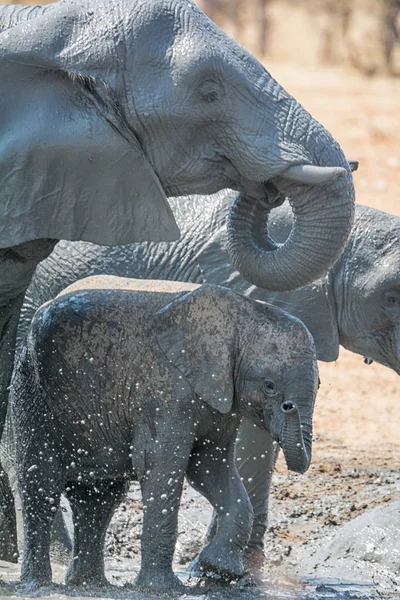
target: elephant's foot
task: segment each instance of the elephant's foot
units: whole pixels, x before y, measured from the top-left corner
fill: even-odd
[[[192,563],[193,567],[192,574],[196,571],[204,576],[211,576],[216,575],[226,579],[233,580],[241,578],[244,574],[245,570],[241,553],[237,550],[231,549],[225,545],[218,544],[217,540],[215,537],[212,542],[202,550],[197,559]]]
[[[31,578],[26,578],[22,579],[19,585],[17,586],[18,594],[21,595],[29,594],[31,596],[35,595],[40,597],[48,594],[44,593],[44,589],[48,590],[53,587],[52,580],[44,577],[33,577]]]
[[[114,588],[104,575],[91,575],[71,574],[71,575],[67,573],[66,577],[65,582],[68,587],[83,587],[88,588],[89,586],[93,588]]]
[[[167,591],[170,593],[177,593],[181,594],[185,593],[185,587],[178,577],[171,571],[152,571],[144,569],[141,569],[133,584],[136,589],[158,592]]]
[[[0,560],[6,561],[12,563],[17,563],[19,554],[18,549],[16,536],[12,535],[8,536],[6,533],[5,535],[0,537]]]
[[[104,568],[100,565],[94,563],[90,564],[80,564],[79,557],[71,559],[65,578],[66,585],[70,587],[79,587],[110,588],[114,586],[105,578]]]

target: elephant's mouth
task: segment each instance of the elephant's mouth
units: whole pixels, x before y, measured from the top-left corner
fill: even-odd
[[[365,365],[371,365],[374,361],[395,371],[397,375],[400,375],[400,332],[398,332],[397,328],[392,328],[389,330],[385,329],[381,329],[375,332],[372,336],[368,336],[367,341],[371,351],[365,353],[361,352],[359,353],[363,355]]]

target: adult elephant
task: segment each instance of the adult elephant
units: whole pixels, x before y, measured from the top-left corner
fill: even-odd
[[[311,284],[291,292],[281,293],[268,292],[249,283],[236,271],[225,252],[227,216],[235,196],[234,192],[225,191],[209,197],[195,197],[189,202],[183,198],[174,199],[171,203],[182,232],[181,240],[168,244],[143,243],[110,248],[84,243],[61,242],[50,257],[39,266],[26,297],[19,332],[21,341],[36,309],[43,303],[54,297],[66,286],[83,277],[105,273],[127,277],[218,283],[256,299],[272,302],[302,319],[313,335],[319,360],[332,361],[337,360],[340,344],[352,351],[374,360],[400,373],[400,250],[398,242],[400,235],[400,218],[368,207],[357,205],[355,222],[347,245],[341,257],[325,276]],[[266,525],[270,476],[274,461],[272,442],[266,433],[244,422],[241,432],[241,442],[237,446],[239,468],[251,498],[255,514],[255,520],[250,546],[256,550],[262,548],[262,540]],[[273,213],[270,220],[270,231],[274,239],[282,243],[290,234],[293,223],[293,213],[286,203]]]
[[[1,436],[7,408],[7,390],[11,377],[17,323],[24,294],[38,263],[50,254],[59,239],[82,240],[109,245],[145,241],[172,241],[180,234],[166,197],[192,193],[212,193],[228,187],[240,191],[228,224],[230,257],[248,279],[277,290],[291,289],[317,278],[335,261],[347,240],[353,217],[354,190],[349,166],[337,143],[270,75],[258,61],[224,33],[190,0],[67,0],[42,8],[0,7],[0,81],[6,81],[0,100],[0,431]],[[253,236],[253,225],[286,195],[291,198],[297,224],[284,248]],[[16,550],[15,527],[7,528],[0,520],[0,558],[12,559]],[[8,489],[5,474],[0,481]]]

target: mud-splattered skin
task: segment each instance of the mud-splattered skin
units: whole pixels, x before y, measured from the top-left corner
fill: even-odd
[[[302,323],[280,310],[253,301],[218,286],[191,286],[193,291],[182,291],[182,285],[166,282],[166,293],[159,281],[146,292],[143,282],[138,282],[139,292],[132,291],[136,282],[131,279],[130,289],[121,289],[119,278],[109,278],[119,289],[85,289],[85,280],[37,311],[13,381],[13,404],[25,538],[21,580],[28,587],[44,585],[50,581],[49,542],[51,524],[58,506],[61,492],[65,489],[74,513],[74,549],[67,577],[69,585],[104,582],[103,545],[107,525],[129,479],[139,479],[145,508],[142,538],[142,567],[136,583],[141,587],[169,588],[181,585],[171,569],[176,532],[177,516],[184,475],[214,506],[219,516],[219,531],[198,556],[198,567],[236,577],[243,575],[243,554],[251,532],[253,517],[250,501],[237,471],[234,459],[234,443],[242,414],[256,425],[270,431],[272,438],[280,442],[289,468],[302,473],[308,468],[311,455],[312,416],[318,380],[316,359],[312,338]],[[87,287],[93,288],[93,277]]]

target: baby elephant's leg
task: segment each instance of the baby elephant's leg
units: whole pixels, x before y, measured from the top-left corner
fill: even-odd
[[[198,567],[205,573],[212,571],[231,578],[239,577],[244,575],[243,554],[250,535],[253,519],[253,514],[249,498],[241,481],[234,462],[234,449],[233,444],[225,448],[220,448],[212,444],[208,444],[195,449],[192,454],[187,474],[190,482],[196,490],[206,497],[214,507],[218,515],[218,527],[214,536],[200,554],[196,562]]]
[[[19,468],[19,481],[24,527],[24,551],[21,569],[21,582],[25,588],[33,589],[50,584],[52,580],[52,574],[50,562],[50,542],[53,519],[59,507],[62,487],[62,469],[53,453],[49,453],[44,462],[43,456],[35,456],[35,450],[31,448],[32,452],[27,448],[24,459]],[[52,456],[52,461],[47,460]]]
[[[261,567],[264,561],[263,540],[267,527],[269,498],[272,475],[278,454],[278,445],[274,443],[269,432],[256,426],[249,420],[243,419],[239,432],[236,447],[236,464],[241,478],[249,496],[252,505],[254,516],[252,531],[246,550],[246,560],[250,569]],[[214,510],[212,520],[207,533],[207,543],[214,537],[218,529],[218,512]]]
[[[183,586],[172,570],[172,564],[177,534],[177,521],[184,476],[186,471],[190,447],[186,447],[182,442],[178,442],[174,447],[162,445],[164,451],[162,455],[152,458],[152,468],[148,470],[140,482],[142,491],[144,510],[142,540],[142,558],[140,572],[135,582],[138,587],[153,590],[181,590]]]
[[[278,446],[273,441],[269,432],[256,426],[249,420],[243,419],[239,432],[236,448],[236,462],[239,473],[248,493],[253,508],[254,518],[252,531],[247,550],[252,554],[260,552],[260,557],[263,556],[263,539],[267,526],[269,496],[272,476],[278,452]]]
[[[73,515],[74,527],[73,553],[66,577],[66,584],[79,586],[89,584],[99,586],[110,585],[105,578],[104,563],[104,545],[107,528],[115,510],[121,501],[124,494],[127,490],[129,483],[124,480],[116,481],[97,481],[90,485],[75,483],[70,484],[67,489],[67,496],[70,502]]]

